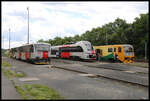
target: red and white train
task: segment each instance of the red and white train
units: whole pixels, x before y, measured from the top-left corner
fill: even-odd
[[[94,50],[93,47],[90,42],[86,41],[81,41],[71,44],[56,46],[52,46],[51,49],[51,57],[67,58],[68,59],[72,58],[75,59],[91,60],[92,60],[96,59],[96,55]]]
[[[34,44],[27,44],[19,47],[13,48],[11,48],[10,53],[11,57],[14,58],[27,61],[37,64],[49,64],[50,58],[51,45],[46,43],[38,43]]]

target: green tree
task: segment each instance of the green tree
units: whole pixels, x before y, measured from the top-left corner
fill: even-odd
[[[139,56],[144,57],[145,42],[147,41],[148,46],[147,50],[148,56],[149,54],[149,22],[149,15],[147,14],[140,14],[140,17],[135,18],[135,21],[132,23],[126,23],[126,21],[122,19],[119,18],[115,19],[115,21],[104,25],[101,27],[94,28],[90,31],[88,30],[81,35],[76,35],[73,37],[63,37],[65,38],[57,37],[53,38],[55,39],[50,39],[45,41],[42,39],[41,39],[37,42],[46,42],[51,44],[52,45],[60,45],[65,44],[69,42],[74,42],[83,40],[88,41],[92,43],[92,45],[105,45],[106,43],[106,38],[109,45],[116,44],[131,44],[134,46],[135,52],[135,56]]]
[[[136,55],[138,55],[142,57],[144,56],[145,50],[144,52],[145,46],[145,41],[147,41],[149,45],[149,18],[148,14],[140,14],[140,17],[135,18],[135,20],[132,25],[133,39],[133,43],[135,50]],[[148,49],[148,53],[149,55],[149,51]]]

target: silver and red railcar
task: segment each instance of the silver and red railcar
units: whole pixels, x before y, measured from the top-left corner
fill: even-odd
[[[10,53],[11,53],[11,57],[14,58],[27,61],[37,64],[49,64],[50,59],[50,55],[51,45],[46,43],[38,43],[34,44],[27,44],[19,47],[13,48],[11,48]]]
[[[90,42],[86,41],[79,41],[73,44],[71,44],[56,46],[52,46],[51,49],[51,57],[56,57],[63,58],[72,59],[70,58],[76,59],[91,60],[95,60],[96,58],[95,52],[93,48],[93,47]]]

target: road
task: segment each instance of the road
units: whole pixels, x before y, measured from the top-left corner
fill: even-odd
[[[21,97],[16,90],[11,82],[4,74],[4,73],[1,74],[2,80],[2,87],[1,85],[2,89],[2,99],[6,99],[4,100],[9,99],[10,100],[11,99],[15,100],[16,99],[23,99]]]
[[[14,78],[15,83],[19,84],[20,85],[27,83],[28,84],[44,84],[49,86],[57,91],[63,96],[67,99],[148,99],[148,87],[146,87],[135,85],[128,84],[119,82],[112,80],[107,79],[102,77],[100,78],[90,78],[86,76],[85,76],[81,73],[74,72],[68,71],[62,69],[56,68],[48,68],[48,65],[36,65],[13,59],[5,58],[3,59],[11,63],[13,66],[12,68],[16,71],[20,71],[26,73],[28,78],[34,78],[32,77],[39,79],[39,80],[26,81],[22,81],[18,78]],[[66,65],[65,63],[57,62],[52,62],[52,64],[57,65]],[[71,64],[67,64],[70,65],[71,67]]]

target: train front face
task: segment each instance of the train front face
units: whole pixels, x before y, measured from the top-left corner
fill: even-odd
[[[125,45],[123,46],[124,50],[124,54],[125,58],[124,59],[124,63],[128,63],[126,62],[130,63],[133,62],[134,56],[134,49],[132,45]]]
[[[81,44],[83,48],[83,57],[82,58],[90,60],[96,60],[96,56],[95,51],[93,47],[90,42],[86,41],[81,41],[81,42],[80,46]]]
[[[35,60],[35,64],[49,64],[50,60],[50,46],[51,48],[50,44],[34,44],[35,50],[35,58],[36,56]]]

